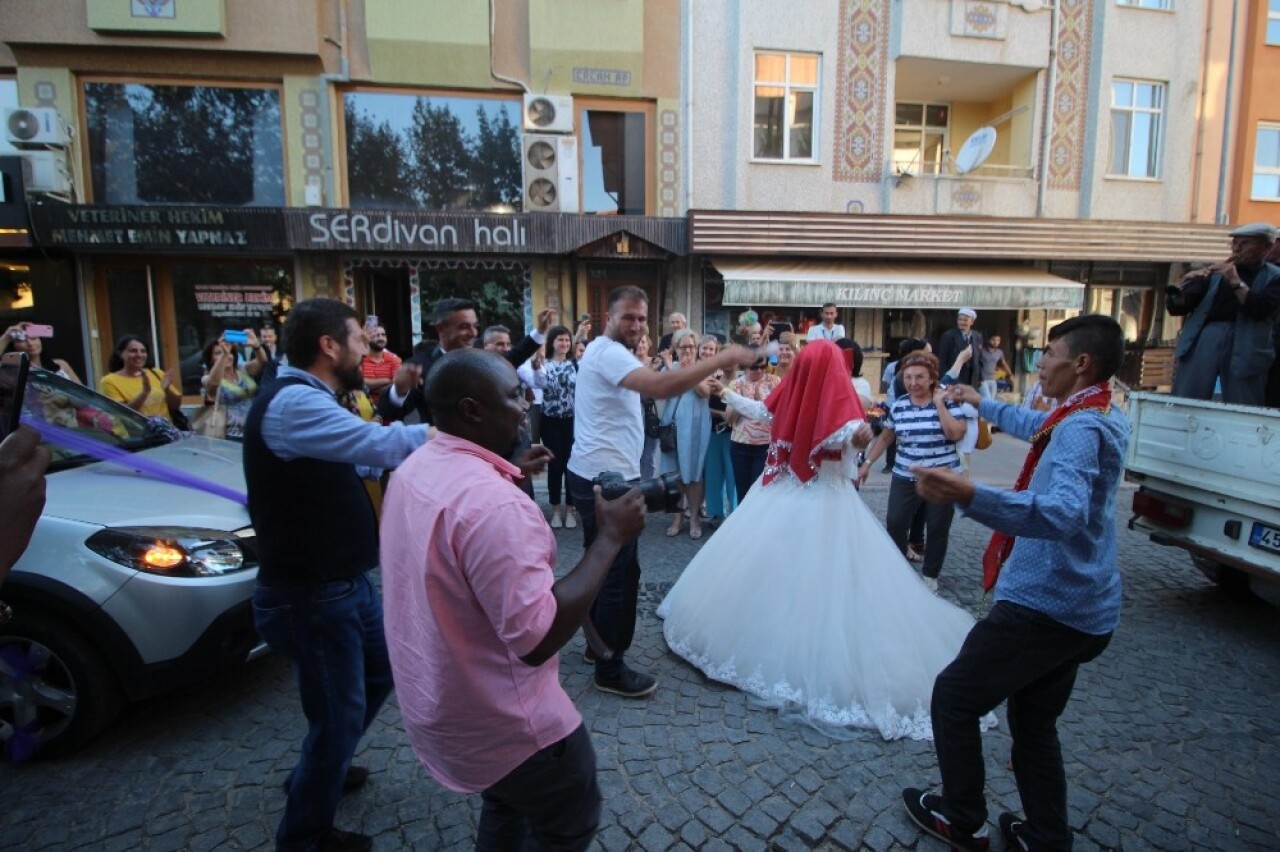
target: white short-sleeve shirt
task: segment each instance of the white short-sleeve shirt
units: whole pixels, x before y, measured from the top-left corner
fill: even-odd
[[[620,386],[623,379],[633,371],[644,368],[631,350],[608,337],[600,336],[588,345],[579,363],[574,402],[574,441],[568,469],[577,476],[592,480],[604,471],[617,471],[626,479],[639,478],[639,464],[644,442],[643,420],[640,393]]]
[[[846,336],[844,327],[840,324],[835,324],[831,329],[827,329],[823,324],[819,323],[808,329],[806,337],[807,341],[824,340],[836,341]]]

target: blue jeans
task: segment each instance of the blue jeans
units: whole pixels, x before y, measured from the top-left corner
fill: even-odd
[[[625,669],[624,654],[630,648],[634,635],[637,614],[640,573],[637,541],[633,540],[621,548],[614,560],[591,608],[590,617],[600,636],[614,653],[612,659],[596,661],[596,672],[600,677],[613,678],[620,676]],[[595,499],[592,481],[567,471],[569,495],[581,522],[584,540],[583,546],[584,552],[594,541],[598,533],[595,515]]]
[[[302,706],[309,727],[294,771],[285,810],[277,832],[278,849],[312,849],[332,826],[346,772],[360,738],[394,687],[384,634],[381,599],[366,574],[357,577],[299,588],[257,586],[253,599],[256,629],[271,648],[294,663]]]
[[[1066,778],[1056,724],[1071,695],[1079,666],[1097,657],[1107,647],[1112,634],[1090,635],[1072,629],[1035,610],[1000,600],[968,634],[956,659],[937,676],[932,694],[931,717],[946,814],[960,831],[973,832],[985,823],[987,812],[984,795],[985,773],[979,719],[1007,699],[1007,714],[1012,740],[1012,764],[1026,819],[1023,835],[1034,849],[1070,850],[1073,838],[1068,822]]]
[[[728,430],[717,432],[712,430],[705,463],[704,474],[706,508],[708,517],[723,518],[737,507],[738,501],[730,452],[730,434]]]

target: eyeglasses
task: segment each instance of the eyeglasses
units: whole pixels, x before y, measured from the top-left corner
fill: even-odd
[[[681,345],[675,348],[682,350],[696,350],[698,347],[695,345]]]
[[[753,364],[746,369],[751,370],[761,370],[765,369],[764,364]]]

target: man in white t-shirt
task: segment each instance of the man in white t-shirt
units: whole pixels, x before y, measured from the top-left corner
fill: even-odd
[[[844,326],[835,322],[838,310],[836,304],[831,301],[823,305],[821,310],[822,322],[809,328],[806,341],[825,340],[835,341],[847,337]]]
[[[638,478],[644,437],[641,397],[664,399],[678,397],[718,370],[732,371],[756,360],[756,352],[736,344],[683,369],[655,373],[635,358],[634,348],[648,328],[648,300],[643,289],[626,285],[609,293],[608,316],[604,334],[590,343],[579,362],[575,394],[574,442],[568,465],[568,491],[582,523],[585,547],[589,547],[597,536],[593,480],[603,472],[612,471],[629,480]],[[592,608],[591,618],[603,641],[614,651],[610,660],[596,660],[595,688],[627,697],[642,698],[654,693],[656,678],[628,667],[623,659],[634,635],[640,571],[636,544],[634,540],[619,551]]]

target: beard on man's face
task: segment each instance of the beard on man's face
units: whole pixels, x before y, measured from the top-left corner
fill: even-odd
[[[363,390],[365,384],[363,375],[359,365],[343,365],[336,371],[336,375],[340,382],[343,391],[353,392]]]

